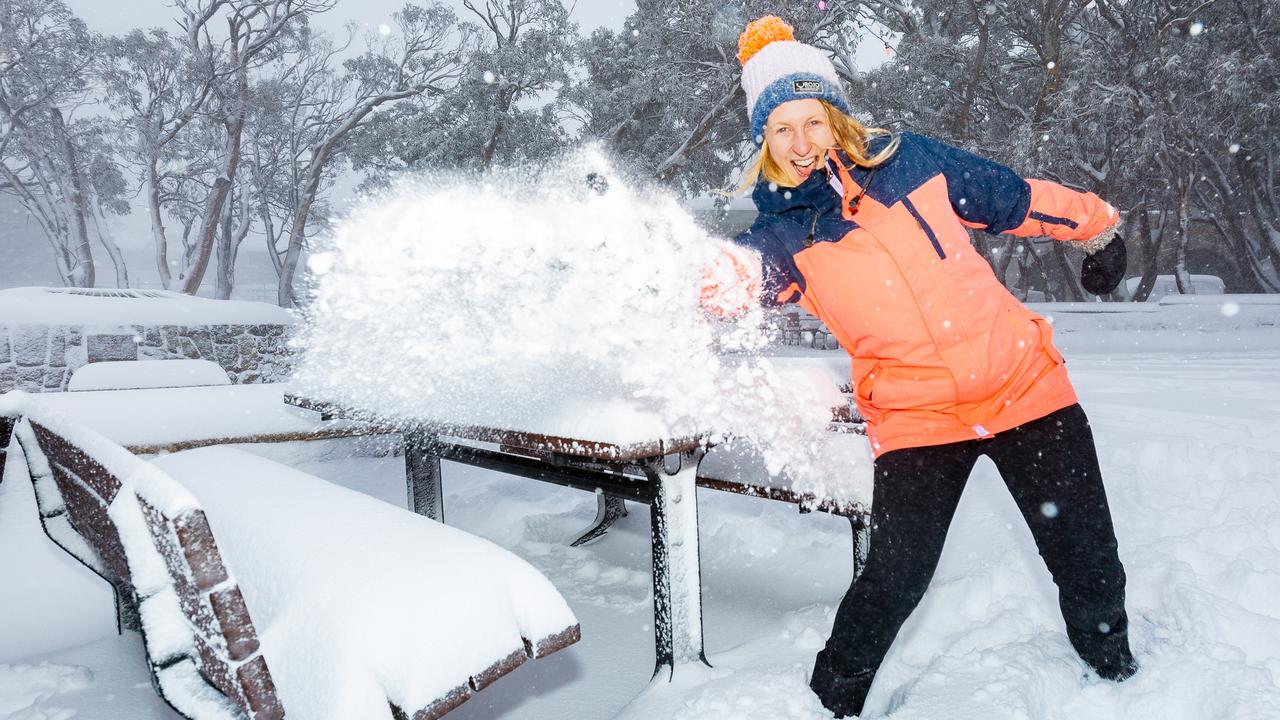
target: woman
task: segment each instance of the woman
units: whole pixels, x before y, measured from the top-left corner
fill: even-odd
[[[810,686],[836,717],[859,714],[877,669],[901,626],[926,591],[967,478],[980,455],[991,457],[1020,509],[1056,584],[1069,638],[1081,658],[1103,678],[1122,681],[1137,670],[1128,642],[1124,579],[1091,432],[1045,320],[1024,307],[1002,286],[984,258],[971,247],[966,228],[1070,242],[1089,253],[1082,278],[1085,288],[1100,293],[1113,290],[1124,270],[1124,243],[1115,240],[1118,216],[1102,199],[1041,180],[1024,180],[1007,168],[924,136],[865,129],[853,119],[831,63],[819,49],[793,41],[790,27],[772,15],[749,24],[739,43],[751,128],[762,151],[750,175],[759,216],[707,275],[703,303],[714,311],[733,314],[748,293],[768,304],[795,302],[822,320],[851,356],[853,386],[876,460],[871,545],[865,568],[839,606],[830,639],[817,657]]]

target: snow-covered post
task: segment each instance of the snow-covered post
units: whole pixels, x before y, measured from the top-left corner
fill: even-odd
[[[16,418],[0,415],[0,483],[3,483],[5,465],[7,450],[12,434]]]
[[[424,429],[415,427],[404,432],[404,451],[408,489],[408,501],[413,512],[443,523],[443,505],[441,479],[441,463],[439,455],[435,448],[437,444],[436,437]]]
[[[700,448],[689,452],[670,455],[645,469],[645,474],[654,485],[655,495],[651,508],[656,655],[655,678],[665,667],[672,678],[680,665],[695,662],[707,663],[703,647],[696,478],[698,465],[705,451]]]

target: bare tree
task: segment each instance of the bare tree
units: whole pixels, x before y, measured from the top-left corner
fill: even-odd
[[[91,220],[96,228],[104,206],[121,212],[118,195],[122,188],[111,184],[111,173],[102,171],[102,156],[111,154],[103,142],[100,126],[90,121],[67,121],[67,114],[82,102],[90,86],[89,74],[97,40],[60,0],[0,0],[0,190],[13,195],[35,220],[52,249],[60,278],[67,285],[91,287],[95,282],[90,230]],[[99,233],[117,265],[118,281],[127,282],[122,259],[107,235]],[[99,167],[96,177],[90,170]],[[100,197],[103,191],[114,196]],[[101,189],[95,181],[103,180]]]
[[[210,100],[204,112],[223,130],[218,171],[203,201],[199,229],[195,238],[195,252],[179,278],[181,291],[192,294],[198,290],[212,255],[216,231],[223,216],[223,208],[239,167],[243,132],[249,104],[250,71],[262,58],[280,50],[279,43],[306,21],[307,16],[330,9],[336,0],[174,0],[180,14],[179,25],[185,34],[188,53],[206,67],[211,89]],[[212,25],[214,19],[222,19],[226,26],[226,36],[216,35]]]
[[[297,71],[288,110],[293,118],[288,146],[291,151],[284,164],[290,179],[287,210],[288,245],[279,268],[278,302],[283,306],[293,305],[293,283],[307,236],[307,227],[322,189],[333,171],[335,156],[353,132],[363,127],[378,108],[426,93],[439,96],[460,71],[458,50],[467,40],[454,31],[455,17],[452,11],[436,1],[425,8],[409,5],[394,14],[395,31],[366,36],[367,51],[344,63],[345,72],[339,75],[330,68],[337,49],[328,40],[316,40],[300,49],[293,66]]]
[[[162,284],[167,290],[175,287],[169,254],[170,242],[165,224],[166,214],[177,218],[190,217],[195,201],[192,190],[194,179],[207,169],[193,158],[193,148],[199,144],[187,142],[187,128],[205,107],[215,78],[200,68],[179,40],[164,30],[154,29],[149,31],[136,30],[122,37],[108,38],[100,58],[100,72],[105,100],[112,109],[122,115],[120,151],[121,157],[139,178],[148,213],[156,266]],[[181,255],[184,260],[194,254],[194,247],[189,246],[190,232],[181,235],[187,250]]]

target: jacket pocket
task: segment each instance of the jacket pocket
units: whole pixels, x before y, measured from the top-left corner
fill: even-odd
[[[933,229],[910,200],[909,198],[904,197],[902,201],[905,207],[917,222],[921,229],[926,235],[930,241],[939,259],[946,259],[946,256],[938,238]]]

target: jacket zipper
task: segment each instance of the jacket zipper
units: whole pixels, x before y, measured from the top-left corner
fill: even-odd
[[[947,259],[944,251],[936,235],[931,227],[918,211],[908,197],[904,197],[902,201],[904,205],[913,216],[932,244],[935,251],[940,259]]]

